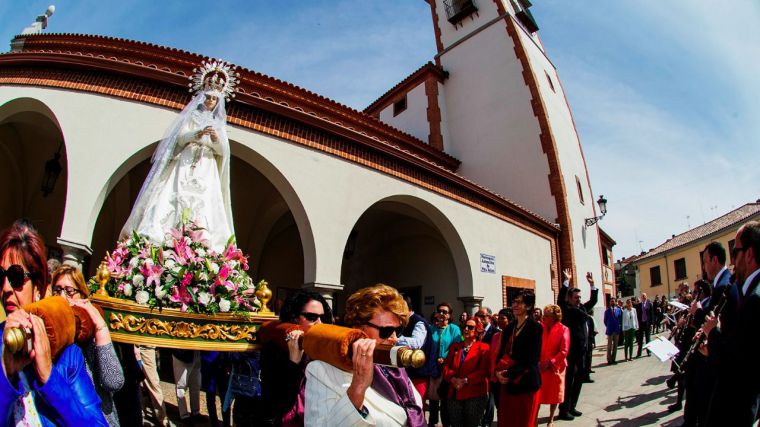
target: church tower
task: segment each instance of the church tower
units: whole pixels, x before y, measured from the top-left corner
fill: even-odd
[[[366,112],[439,148],[461,161],[457,173],[560,226],[558,246],[559,270],[569,268],[586,295],[585,272],[592,272],[601,296],[614,290],[611,286],[603,286],[603,278],[611,282],[609,269],[604,266],[598,225],[585,220],[598,216],[583,153],[571,112],[556,70],[541,42],[529,0],[426,0],[431,8],[437,51],[433,62],[419,69],[367,108]],[[561,283],[561,271],[552,271],[556,283]]]
[[[462,161],[459,173],[560,225],[561,235],[559,245],[560,267],[571,269],[581,288],[585,288],[585,272],[592,272],[600,289],[602,276],[598,225],[587,226],[585,219],[597,216],[595,203],[582,150],[571,112],[556,70],[539,38],[537,24],[530,11],[530,0],[429,0],[438,52],[434,60],[448,75],[441,86],[442,136],[444,150]]]

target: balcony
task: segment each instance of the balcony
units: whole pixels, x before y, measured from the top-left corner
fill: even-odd
[[[465,18],[478,10],[473,0],[444,0],[445,9],[449,22],[455,25],[460,22]]]

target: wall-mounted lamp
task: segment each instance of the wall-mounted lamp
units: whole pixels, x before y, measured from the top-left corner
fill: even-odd
[[[595,224],[604,217],[607,212],[607,198],[606,200],[602,194],[597,201],[600,209],[601,215],[594,217],[585,219],[585,226],[589,227]]]
[[[54,153],[53,157],[45,163],[44,172],[41,188],[44,197],[46,197],[53,192],[54,189],[59,176],[63,169],[60,162],[61,155],[60,152],[63,144],[60,144],[57,153]]]

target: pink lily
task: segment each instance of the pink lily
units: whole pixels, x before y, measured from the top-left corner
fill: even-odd
[[[156,286],[160,286],[160,277],[164,270],[163,267],[153,264],[152,260],[148,259],[140,268],[140,272],[145,278],[145,286],[150,287],[152,282]]]
[[[240,262],[243,267],[243,270],[248,270],[248,263],[247,261],[248,257],[244,255],[241,250],[237,248],[232,244],[230,244],[225,251],[223,256],[226,261],[236,260]]]
[[[179,285],[172,288],[172,294],[170,297],[170,301],[182,304],[181,311],[185,312],[187,308],[187,304],[193,300],[187,288],[192,282],[193,277],[192,273],[187,272],[184,276]]]

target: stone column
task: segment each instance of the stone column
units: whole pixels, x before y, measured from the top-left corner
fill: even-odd
[[[463,303],[465,307],[465,312],[471,315],[481,308],[482,300],[483,302],[484,297],[480,296],[465,296],[456,298]]]
[[[333,300],[335,292],[340,291],[344,289],[344,285],[340,284],[333,284],[313,282],[309,282],[302,285],[302,289],[316,292],[322,295],[325,299],[330,307],[333,308]]]
[[[87,245],[58,238],[57,243],[61,246],[63,254],[62,257],[63,264],[71,265],[76,267],[82,269],[84,258],[92,254],[92,249]]]

